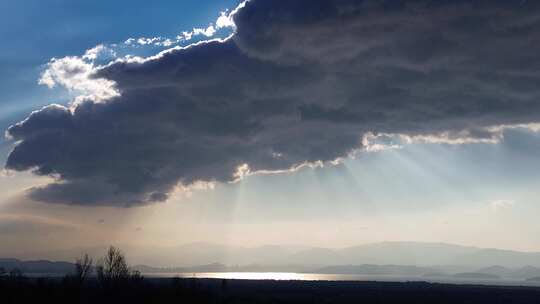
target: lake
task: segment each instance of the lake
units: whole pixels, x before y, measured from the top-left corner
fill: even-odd
[[[295,280],[318,281],[369,281],[392,282],[401,282],[422,281],[434,283],[465,284],[495,285],[514,286],[531,286],[540,287],[540,281],[528,281],[520,279],[510,279],[506,278],[498,279],[466,279],[447,277],[427,277],[417,276],[419,277],[387,275],[367,275],[345,274],[327,274],[305,273],[283,272],[200,272],[196,273],[144,273],[143,275],[150,278],[155,277],[169,278],[173,277],[188,278],[202,278],[225,279],[256,280]]]

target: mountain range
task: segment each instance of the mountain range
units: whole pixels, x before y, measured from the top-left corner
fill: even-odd
[[[246,247],[199,243],[190,244],[168,249],[154,250],[147,254],[133,255],[133,260],[140,264],[162,266],[179,265],[190,266],[217,263],[229,265],[247,265],[251,264],[266,265],[298,265],[315,266],[372,264],[379,265],[411,265],[420,266],[451,265],[455,267],[462,266],[464,271],[473,268],[480,268],[495,265],[511,268],[530,266],[540,267],[540,252],[524,252],[436,243],[400,242],[382,242],[338,249],[324,248],[276,246]]]
[[[0,258],[0,266],[4,271],[8,272],[14,269],[18,269],[25,273],[64,274],[71,273],[74,269],[74,265],[73,263],[58,261],[39,260],[31,261],[23,261],[18,259],[10,258]]]
[[[219,265],[228,265],[229,268],[243,271],[247,267],[251,269],[265,269],[299,271],[315,270],[328,271],[325,267],[343,266],[349,273],[356,267],[364,265],[409,265],[417,268],[401,269],[401,272],[413,271],[417,273],[438,272],[444,273],[475,272],[505,277],[527,277],[540,276],[537,270],[540,266],[540,252],[525,252],[437,243],[399,242],[382,242],[338,249],[309,247],[277,246],[244,247],[204,243],[195,243],[166,248],[151,248],[121,247],[132,265],[151,265],[155,269],[202,267],[198,265],[214,265],[209,268],[215,268]],[[54,259],[72,261],[83,253],[88,253],[97,259],[105,252],[105,246],[93,248],[81,248],[39,254],[40,259]],[[17,267],[45,270],[53,270],[69,268],[71,264],[64,262],[32,261]],[[16,265],[17,259],[0,259],[0,267],[13,268],[8,265]],[[389,271],[378,269],[377,271]]]

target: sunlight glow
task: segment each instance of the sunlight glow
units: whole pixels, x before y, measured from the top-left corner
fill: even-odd
[[[295,273],[277,272],[226,272],[222,273],[203,273],[185,274],[185,277],[205,278],[226,279],[234,279],[257,280],[305,280],[306,274]]]

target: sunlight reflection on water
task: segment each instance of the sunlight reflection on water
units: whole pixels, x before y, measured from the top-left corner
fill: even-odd
[[[185,274],[181,276],[187,277],[208,278],[231,279],[263,280],[312,280],[316,278],[309,278],[307,274],[294,273],[282,272],[225,272],[223,273],[197,273],[189,275]]]
[[[340,275],[315,274],[309,273],[279,272],[200,272],[198,273],[162,273],[144,274],[153,277],[170,277],[193,278],[231,279],[258,280],[306,280],[310,281],[323,280],[342,280],[351,279]]]

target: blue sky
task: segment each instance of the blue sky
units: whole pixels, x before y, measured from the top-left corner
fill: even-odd
[[[24,118],[0,142],[0,159],[7,169],[0,178],[0,241],[11,244],[0,253],[15,255],[39,243],[50,250],[115,242],[128,245],[165,246],[201,241],[256,245],[275,243],[338,247],[370,242],[398,240],[458,243],[468,245],[540,251],[537,222],[540,173],[540,96],[536,57],[540,47],[532,37],[540,31],[534,21],[540,9],[534,2],[507,6],[501,1],[464,11],[461,2],[420,8],[427,18],[419,20],[407,6],[365,8],[352,1],[336,2],[314,1],[280,2],[253,0],[232,15],[238,1],[112,1],[25,0],[0,2],[0,34],[5,46],[0,51],[0,126],[4,131]],[[288,231],[307,229],[313,233],[306,236]],[[234,32],[229,40],[195,43],[216,38],[224,38]],[[433,32],[433,28],[445,28],[444,34]],[[350,2],[350,10],[339,6]]]
[[[36,83],[45,65],[51,58],[78,55],[99,44],[120,43],[130,38],[163,36],[172,38],[183,31],[190,30],[194,27],[203,27],[215,21],[220,12],[235,6],[237,1],[226,0],[222,1],[191,1],[148,1],[136,0],[127,2],[119,1],[98,1],[82,0],[78,1],[60,0],[45,1],[33,0],[3,1],[0,5],[0,34],[6,46],[0,51],[0,124],[4,129],[12,123],[25,116],[27,112],[54,101],[68,102],[67,97],[59,90],[52,91]]]

